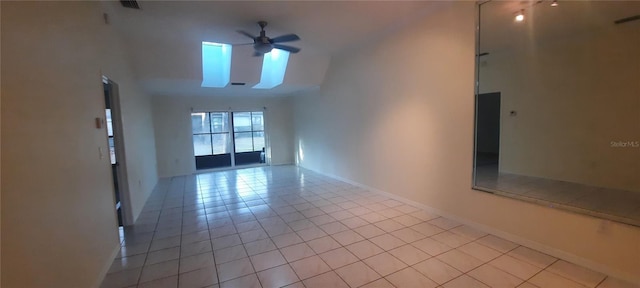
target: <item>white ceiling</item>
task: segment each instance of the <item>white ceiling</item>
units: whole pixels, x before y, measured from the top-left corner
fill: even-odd
[[[332,55],[359,45],[379,39],[396,28],[442,7],[448,3],[439,1],[263,1],[252,2],[244,1],[139,1],[141,10],[125,8],[115,1],[105,3],[105,11],[109,14],[110,22],[122,35],[129,51],[134,71],[143,89],[153,95],[254,96],[259,95],[270,96],[283,95],[316,88],[322,83]],[[269,38],[289,33],[297,33],[302,40],[285,44],[302,48],[301,53],[291,55],[284,85],[268,90],[259,90],[249,88],[259,81],[262,58],[252,56],[252,46],[234,46],[231,82],[247,82],[246,86],[236,86],[224,88],[202,88],[201,41],[227,43],[248,43],[252,40],[238,33],[239,29],[258,34],[259,28],[256,22],[260,20],[268,21],[269,25],[265,29]]]

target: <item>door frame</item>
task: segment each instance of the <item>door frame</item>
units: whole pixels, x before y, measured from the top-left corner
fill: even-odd
[[[122,215],[122,222],[123,226],[134,225],[133,215],[131,207],[130,194],[126,161],[125,140],[123,129],[121,106],[118,84],[107,77],[103,75],[102,80],[104,84],[109,85],[111,113],[114,141],[114,146],[116,161],[116,169],[118,185],[120,196],[120,207]],[[114,208],[116,208],[115,197],[115,190],[114,193]],[[113,213],[117,213],[115,209]]]

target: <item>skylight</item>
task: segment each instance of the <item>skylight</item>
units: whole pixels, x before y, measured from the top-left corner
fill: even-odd
[[[231,59],[232,53],[232,49],[231,45],[227,44],[208,42],[202,42],[202,54],[203,76],[202,87],[208,87],[221,88],[227,86],[230,80]]]
[[[282,84],[283,82],[288,62],[289,54],[291,54],[287,51],[277,49],[273,49],[271,52],[264,54],[263,61],[260,83],[259,83],[251,88],[258,89],[270,89]]]

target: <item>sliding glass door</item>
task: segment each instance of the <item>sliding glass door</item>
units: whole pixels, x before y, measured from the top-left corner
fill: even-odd
[[[233,112],[233,123],[235,156],[236,165],[243,165],[264,163],[265,144],[263,112]]]
[[[194,154],[196,162],[196,169],[222,168],[227,167],[265,163],[265,150],[264,112],[200,112],[191,114]]]

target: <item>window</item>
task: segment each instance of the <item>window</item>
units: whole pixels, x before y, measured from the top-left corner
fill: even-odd
[[[228,112],[202,112],[200,113],[192,113],[191,116],[193,137],[194,153],[195,156],[217,155],[231,153],[228,122]]]
[[[264,125],[264,117],[263,112],[233,112],[233,118],[235,149],[235,153],[250,152],[258,152],[263,150],[265,146]]]
[[[106,109],[106,118],[107,126],[108,138],[108,142],[110,153],[110,158],[111,164],[115,164],[116,163],[115,152],[114,137],[112,121],[111,113],[111,109]]]
[[[264,54],[261,75],[260,83],[259,83],[251,88],[258,89],[269,89],[273,88],[282,84],[284,79],[290,53],[287,51],[276,49],[272,49],[272,51],[268,53]]]
[[[227,44],[208,42],[202,42],[202,54],[203,76],[202,87],[206,87],[221,88],[226,86],[230,81],[231,58],[232,54],[232,45]]]

